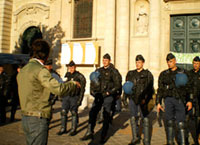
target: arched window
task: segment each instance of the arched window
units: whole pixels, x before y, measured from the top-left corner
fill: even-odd
[[[93,0],[74,0],[74,18],[73,33],[73,37],[76,38],[85,38],[92,37],[92,21],[93,5]]]

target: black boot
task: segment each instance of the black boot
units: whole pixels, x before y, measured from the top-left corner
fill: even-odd
[[[65,111],[63,109],[61,112],[61,126],[60,131],[56,134],[59,135],[63,135],[61,134],[67,133],[66,128],[67,116]]]
[[[102,123],[104,119],[103,118],[103,106],[99,113],[98,124],[101,124]]]
[[[173,125],[174,127],[174,121],[173,120],[169,120],[167,123],[167,145],[174,145],[174,140],[173,142],[174,137],[173,128],[174,130]]]
[[[150,145],[150,135],[149,126],[150,128],[149,124],[149,120],[146,116],[143,121],[144,134],[144,138],[143,141],[144,145]]]
[[[185,131],[185,127],[184,122],[179,122],[178,125],[180,137],[180,142],[179,140],[180,144],[181,145],[186,145]]]
[[[94,131],[93,132],[94,127],[90,124],[88,124],[87,132],[85,134],[83,138],[80,139],[82,140],[85,141],[83,140],[93,139],[93,135]]]
[[[133,145],[140,144],[140,138],[138,138],[137,133],[137,129],[136,118],[135,117],[131,117],[130,119],[132,134],[132,139],[130,144],[129,142],[129,145]]]
[[[70,136],[72,136],[76,135],[77,131],[76,133],[77,125],[77,115],[76,114],[72,116],[72,125],[70,133]]]

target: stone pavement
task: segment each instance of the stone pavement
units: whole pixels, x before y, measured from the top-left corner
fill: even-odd
[[[54,107],[53,119],[51,121],[49,133],[48,145],[94,145],[98,144],[102,124],[97,124],[95,128],[95,135],[94,140],[82,141],[80,139],[84,134],[86,132],[87,126],[89,108],[84,110],[79,113],[79,126],[77,130],[78,131],[77,135],[72,137],[67,134],[65,134],[61,136],[56,135],[60,128],[60,107],[61,103],[57,101],[56,105]],[[120,114],[115,115],[112,125],[110,127],[108,137],[109,135],[107,142],[104,144],[109,145],[127,145],[131,140],[131,132],[129,118],[129,113],[127,110],[123,110]],[[25,145],[26,143],[21,124],[21,119],[20,110],[18,110],[16,114],[16,121],[12,123],[7,122],[7,124],[3,125],[0,126],[0,145]],[[156,118],[156,112],[153,110],[151,114],[151,118],[153,125],[152,137],[151,142],[152,145],[162,145],[166,143],[164,127],[159,127],[159,125]],[[69,118],[67,126],[69,132],[71,125],[71,115],[69,112]],[[10,113],[8,111],[7,116],[9,121],[9,117]]]

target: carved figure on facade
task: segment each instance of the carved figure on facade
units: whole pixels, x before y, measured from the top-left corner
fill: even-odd
[[[137,1],[141,3],[136,3],[136,27],[135,31],[136,29],[136,36],[146,36],[148,34],[149,20],[149,11],[148,2],[146,1]]]

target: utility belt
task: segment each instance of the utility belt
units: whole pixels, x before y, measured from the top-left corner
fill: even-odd
[[[22,115],[27,116],[34,116],[40,118],[50,118],[51,117],[50,113],[47,113],[35,111],[21,111]]]

